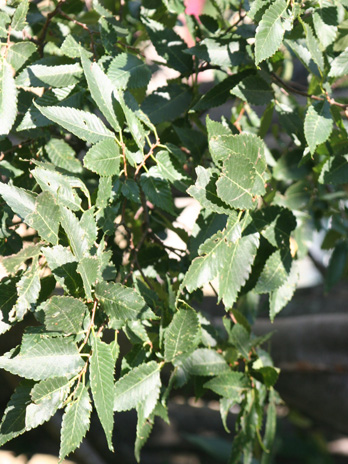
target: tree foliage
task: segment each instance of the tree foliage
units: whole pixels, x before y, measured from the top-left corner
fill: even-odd
[[[207,2],[207,12],[199,18],[185,14],[182,0],[148,0],[128,2],[94,0],[88,8],[83,2],[10,0],[0,7],[1,56],[0,61],[0,197],[0,246],[7,275],[0,281],[1,334],[24,319],[28,320],[20,345],[0,357],[0,367],[23,378],[11,397],[0,426],[0,445],[46,421],[63,408],[60,457],[61,461],[78,447],[89,429],[92,402],[104,429],[108,447],[113,450],[113,427],[117,412],[136,408],[138,418],[135,448],[137,460],[157,417],[167,420],[167,406],[171,391],[191,382],[198,396],[208,391],[220,398],[222,421],[234,403],[240,406],[229,463],[270,462],[278,399],[274,386],[279,372],[262,346],[269,337],[257,337],[251,332],[260,301],[268,305],[272,321],[293,296],[298,278],[297,260],[307,255],[311,234],[318,228],[326,231],[323,247],[333,250],[325,285],[329,290],[347,270],[347,192],[344,185],[348,180],[347,101],[336,97],[335,90],[346,83],[348,1],[224,0]],[[203,287],[210,284],[227,311],[221,325],[215,328],[199,309]],[[200,203],[200,212],[191,236],[176,224],[180,211],[174,198],[188,195]],[[173,77],[155,88],[152,77],[162,68],[170,68]],[[186,249],[176,249],[164,240],[169,229],[187,244]],[[209,110],[227,104],[232,115],[214,121]],[[201,92],[201,75],[214,72],[214,83],[208,92]],[[119,353],[119,332],[129,339],[131,350]],[[291,80],[297,67],[308,79],[301,85]],[[181,37],[183,21],[194,45],[189,48]],[[18,233],[21,223],[31,228],[28,236]],[[148,55],[152,48],[159,56]]]

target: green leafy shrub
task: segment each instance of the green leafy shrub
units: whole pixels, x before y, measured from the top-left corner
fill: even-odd
[[[326,281],[328,290],[344,275],[347,259],[347,192],[344,186],[348,179],[347,102],[333,93],[345,85],[348,68],[347,1],[223,0],[208,2],[200,20],[186,15],[186,28],[196,44],[189,49],[175,28],[184,19],[184,2],[171,0],[145,0],[141,2],[94,1],[88,10],[84,2],[34,2],[12,0],[0,9],[0,32],[2,47],[0,81],[1,217],[0,244],[7,275],[0,281],[1,334],[26,318],[21,343],[0,358],[0,367],[23,378],[10,400],[0,426],[0,445],[43,423],[63,408],[60,456],[61,460],[77,448],[89,428],[92,400],[111,450],[114,412],[136,409],[138,418],[135,447],[137,460],[157,416],[168,421],[167,404],[171,391],[193,381],[199,397],[209,390],[219,397],[223,424],[232,405],[241,405],[229,463],[250,462],[254,455],[263,464],[269,463],[275,431],[277,394],[273,388],[279,374],[262,345],[270,336],[255,337],[251,330],[263,293],[272,320],[292,298],[298,277],[297,259],[307,256],[313,230],[326,230],[323,248],[333,250]],[[203,286],[210,284],[227,312],[218,328],[199,310]],[[191,236],[175,223],[181,211],[174,199],[188,194],[202,206]],[[158,88],[148,87],[159,67],[172,69],[173,75]],[[169,229],[187,244],[187,249],[177,249],[164,240]],[[215,121],[210,110],[228,102],[229,116]],[[214,85],[203,94],[201,90],[201,75],[214,72]],[[120,331],[129,339],[131,350],[119,353],[118,335]],[[302,84],[291,81],[297,69],[305,78]],[[157,58],[149,58],[150,44],[157,51]]]

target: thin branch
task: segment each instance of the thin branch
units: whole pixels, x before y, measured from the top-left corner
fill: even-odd
[[[332,98],[327,95],[326,98],[321,97],[319,96],[308,94],[307,92],[299,90],[285,82],[278,76],[274,73],[271,73],[272,78],[280,84],[284,89],[289,91],[289,92],[293,93],[318,101],[323,101],[327,100],[330,105],[339,106],[337,107],[344,108],[344,109],[348,108],[348,104],[345,104],[337,102]]]
[[[134,176],[134,179],[136,179],[140,171],[146,164],[147,159],[152,156],[154,151],[158,146],[160,144],[160,140],[158,138],[155,143],[151,145],[149,152],[145,156],[143,160],[138,166],[136,169]]]
[[[87,31],[90,36],[90,44],[94,59],[96,59],[95,45],[93,36],[94,34],[98,34],[100,32],[95,32],[90,29],[86,24],[79,21],[71,17],[59,9],[59,15],[79,26],[85,30],[86,31]]]
[[[60,0],[57,5],[55,9],[52,12],[47,15],[45,24],[44,25],[40,35],[38,38],[38,45],[39,43],[38,51],[41,57],[43,56],[43,49],[45,40],[48,30],[48,28],[53,17],[57,15],[60,11],[61,5],[67,0]]]

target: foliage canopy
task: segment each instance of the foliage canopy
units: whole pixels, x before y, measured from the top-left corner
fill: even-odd
[[[61,433],[60,460],[78,448],[89,427],[93,402],[106,436],[108,447],[113,451],[113,426],[118,412],[136,408],[138,418],[135,447],[137,460],[157,417],[168,421],[167,404],[170,393],[194,379],[197,397],[208,391],[219,397],[223,424],[232,405],[241,405],[229,463],[250,463],[254,455],[263,464],[270,463],[278,397],[273,387],[279,374],[262,345],[269,337],[257,337],[251,332],[261,295],[265,295],[272,321],[293,296],[298,276],[296,261],[306,256],[313,231],[325,229],[324,249],[333,249],[325,286],[330,289],[344,274],[347,260],[347,192],[344,184],[348,181],[347,100],[333,96],[345,84],[348,70],[347,0],[211,0],[201,18],[185,15],[182,0],[150,0],[122,2],[94,0],[88,8],[84,2],[9,0],[0,10],[0,36],[3,44],[0,62],[0,171],[1,177],[0,246],[7,275],[0,282],[1,335],[25,318],[28,322],[19,345],[0,357],[0,367],[23,378],[11,397],[0,426],[0,445],[50,419],[58,409],[64,409]],[[217,328],[199,309],[203,286],[210,284],[227,312]],[[180,211],[174,198],[189,195],[202,206],[191,236],[176,223]],[[172,69],[171,78],[157,89],[152,79],[161,67]],[[169,229],[187,244],[187,249],[175,249],[164,240]],[[214,85],[203,94],[201,76],[214,71]],[[228,103],[229,116],[214,121],[212,110]],[[118,346],[120,332],[129,339],[130,349],[124,353]],[[298,68],[307,77],[301,85],[291,79]],[[183,20],[192,44],[189,48],[181,37]],[[157,53],[156,59],[148,57],[151,46]],[[29,227],[24,237],[22,223]]]

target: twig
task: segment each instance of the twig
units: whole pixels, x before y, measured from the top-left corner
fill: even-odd
[[[121,145],[122,149],[122,153],[124,168],[124,173],[126,180],[128,177],[127,166],[126,151],[126,147],[124,142],[122,141]]]
[[[91,330],[94,324],[95,315],[97,307],[99,301],[96,297],[94,300],[94,304],[93,304],[91,320],[87,330],[86,336],[81,346],[80,345],[79,351],[81,351],[86,344],[88,340]]]
[[[245,106],[243,106],[236,120],[233,124],[241,134],[242,130],[239,124],[239,122],[241,119],[245,111]]]
[[[177,248],[167,245],[152,231],[151,230],[150,235],[154,242],[158,243],[159,244],[164,248],[174,253],[181,258],[182,258],[182,253],[186,254],[187,252],[187,250],[182,250],[184,249]]]
[[[136,169],[134,176],[134,179],[136,179],[140,171],[145,165],[148,158],[152,156],[154,151],[158,146],[160,144],[160,140],[158,138],[155,143],[151,145],[149,152],[145,156],[143,160],[138,166]]]
[[[43,49],[45,40],[50,23],[54,16],[56,16],[60,11],[61,5],[67,0],[60,0],[57,5],[55,9],[50,13],[47,15],[45,24],[44,25],[40,35],[38,39],[38,45],[39,43],[38,51],[41,57],[43,56]]]
[[[272,78],[279,83],[282,87],[290,92],[318,101],[323,101],[327,100],[330,105],[339,106],[337,107],[344,108],[344,109],[348,108],[348,104],[345,104],[337,102],[332,98],[327,95],[326,94],[326,98],[321,97],[319,96],[308,94],[307,92],[299,90],[283,81],[281,78],[274,73],[271,73]]]
[[[79,21],[71,17],[59,9],[59,15],[79,26],[86,30],[90,36],[90,44],[94,59],[95,60],[96,58],[95,45],[93,37],[94,34],[98,34],[100,32],[95,32],[90,29],[86,24]]]
[[[11,29],[11,25],[9,25],[7,33],[7,39],[6,46],[4,54],[4,59],[6,60],[10,44]]]
[[[209,282],[209,284],[214,293],[217,298],[219,298],[218,292],[217,292],[215,288],[211,282]]]

